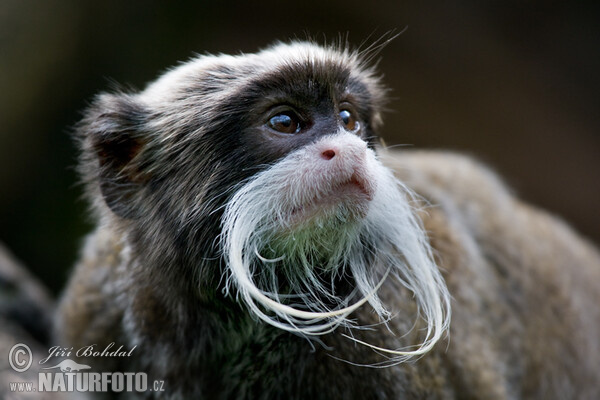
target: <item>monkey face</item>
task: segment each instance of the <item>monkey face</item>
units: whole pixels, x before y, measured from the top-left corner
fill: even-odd
[[[375,138],[372,126],[378,112],[373,107],[366,83],[353,76],[347,66],[325,59],[307,63],[289,65],[284,63],[259,80],[250,82],[240,90],[239,97],[250,106],[250,111],[243,114],[240,134],[240,144],[245,151],[244,157],[253,158],[252,164],[264,166],[279,164],[274,170],[282,172],[272,175],[269,187],[277,189],[276,193],[266,190],[277,201],[271,209],[284,229],[296,229],[337,210],[343,219],[365,216],[369,201],[373,197],[375,180],[369,171],[367,160],[368,145],[365,138]],[[257,92],[263,95],[256,97]]]

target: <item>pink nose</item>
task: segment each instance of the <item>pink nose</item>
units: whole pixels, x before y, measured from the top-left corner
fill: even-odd
[[[311,145],[312,148],[307,148],[315,157],[314,161],[322,166],[317,168],[354,169],[359,165],[364,164],[366,158],[367,144],[359,138],[353,135],[338,135],[325,138]]]

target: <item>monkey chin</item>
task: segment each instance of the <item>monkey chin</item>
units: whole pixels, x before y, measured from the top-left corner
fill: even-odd
[[[272,236],[268,243],[260,252],[271,257],[278,257],[284,255],[290,260],[308,257],[312,260],[311,265],[316,264],[325,270],[334,270],[339,267],[339,254],[341,250],[347,248],[347,244],[355,241],[367,217],[371,203],[371,197],[366,195],[362,190],[349,184],[322,198],[318,199],[304,207],[294,210],[288,218]]]

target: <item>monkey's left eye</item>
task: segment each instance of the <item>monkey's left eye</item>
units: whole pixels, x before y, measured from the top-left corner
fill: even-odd
[[[341,121],[345,129],[352,132],[357,130],[359,127],[359,123],[352,112],[348,110],[345,109],[340,111],[339,116],[340,114]]]
[[[297,133],[301,130],[301,125],[299,119],[296,115],[289,112],[278,114],[272,117],[268,120],[267,125],[272,129],[278,132],[283,133],[290,134]]]

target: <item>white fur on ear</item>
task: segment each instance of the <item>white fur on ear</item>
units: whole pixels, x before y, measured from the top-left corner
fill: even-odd
[[[304,164],[307,148],[302,148],[289,155],[266,170],[259,173],[239,188],[227,205],[224,213],[221,243],[228,271],[226,292],[236,288],[238,296],[255,316],[278,328],[308,337],[329,333],[339,327],[361,328],[347,317],[354,311],[368,302],[384,323],[392,317],[393,310],[388,310],[380,300],[377,291],[386,279],[395,279],[414,293],[421,315],[428,324],[424,341],[415,348],[383,349],[344,335],[359,343],[389,354],[391,358],[384,364],[389,365],[423,354],[431,349],[447,330],[450,318],[450,297],[438,268],[434,262],[427,238],[410,202],[412,194],[402,183],[396,180],[391,171],[381,164],[372,150],[367,150],[367,166],[370,176],[374,177],[376,190],[365,217],[357,219],[350,218],[348,209],[342,204],[333,210],[326,211],[306,226],[292,227],[286,222],[304,194],[306,182],[302,177],[307,172]],[[334,282],[324,283],[318,276],[319,271],[330,271],[334,277],[349,272],[355,283],[355,289],[343,298],[336,294]],[[286,293],[280,293],[281,275],[285,277]]]

